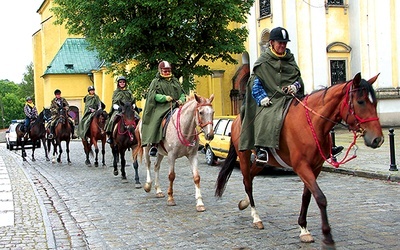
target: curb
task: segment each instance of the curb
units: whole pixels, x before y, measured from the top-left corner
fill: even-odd
[[[400,175],[397,175],[398,171],[393,171],[393,175],[392,173],[376,172],[372,172],[356,170],[351,170],[343,168],[335,168],[328,166],[324,166],[323,165],[322,170],[328,172],[344,174],[351,175],[358,177],[362,177],[366,178],[377,179],[388,181],[396,182],[400,182]]]

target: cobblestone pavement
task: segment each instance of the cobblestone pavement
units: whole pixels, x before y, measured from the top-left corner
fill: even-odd
[[[113,176],[111,167],[112,159],[107,153],[107,167],[88,167],[84,165],[84,157],[82,145],[79,141],[72,141],[71,146],[72,165],[68,165],[64,154],[62,164],[54,164],[45,161],[43,149],[36,150],[36,162],[22,162],[19,151],[8,151],[4,143],[0,144],[0,167],[4,163],[8,173],[12,189],[14,210],[14,224],[7,226],[0,226],[0,249],[7,249],[320,249],[322,236],[321,230],[320,213],[313,199],[308,214],[309,229],[317,242],[309,244],[299,243],[297,220],[301,198],[302,184],[298,177],[289,172],[275,171],[256,177],[254,184],[256,206],[265,226],[264,230],[253,229],[250,210],[238,211],[237,202],[245,196],[240,170],[234,171],[228,184],[224,195],[221,200],[214,197],[214,185],[219,170],[218,166],[207,166],[202,159],[205,155],[199,154],[202,194],[207,211],[200,213],[195,210],[194,186],[187,159],[179,159],[177,163],[174,190],[177,206],[170,207],[166,205],[166,198],[155,198],[154,190],[147,194],[141,189],[135,189],[134,174],[131,164],[127,169],[128,181],[122,181],[120,176]],[[319,184],[328,199],[328,212],[333,235],[338,249],[394,249],[399,246],[400,218],[399,182],[387,181],[382,178],[360,178],[353,169],[367,161],[371,167],[378,158],[374,150],[367,149],[366,156],[363,147],[359,146],[359,156],[341,169],[351,175],[327,172],[323,172],[319,178]],[[161,169],[161,186],[165,193],[168,186],[167,163],[165,159]],[[145,169],[140,167],[140,178],[143,185],[145,180]],[[383,170],[390,165],[381,159],[379,163]],[[0,201],[7,202],[11,198],[0,196]],[[338,135],[338,145],[342,145]]]

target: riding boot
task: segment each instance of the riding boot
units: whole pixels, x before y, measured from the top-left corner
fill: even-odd
[[[341,153],[344,148],[343,146],[333,146],[331,152],[333,156],[335,156],[340,153]]]
[[[110,144],[114,143],[113,142],[113,139],[111,135],[111,134],[112,133],[107,131],[106,133],[108,137],[108,138],[106,142]]]
[[[75,134],[74,132],[75,128],[75,127],[72,123],[71,126],[72,139],[77,139],[78,138]]]
[[[156,157],[157,156],[158,148],[157,150],[158,145],[156,144],[152,144],[151,149],[150,147],[149,155],[153,157]]]

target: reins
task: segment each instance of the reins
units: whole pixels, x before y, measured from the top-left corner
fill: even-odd
[[[359,125],[367,122],[379,120],[379,118],[375,117],[364,119],[355,114],[355,111],[353,107],[350,93],[358,89],[352,89],[352,84],[349,84],[346,90],[345,100],[342,105],[340,109],[341,114],[344,111],[345,107],[348,107],[346,119],[347,124],[349,114],[353,115],[356,121],[356,128],[352,128],[348,125],[342,124],[344,123],[334,121],[318,113],[314,110],[307,106],[307,102],[309,95],[305,97],[305,101],[304,103],[298,98],[293,94],[291,94],[306,110],[307,121],[309,125],[320,154],[323,159],[328,163],[336,168],[337,168],[341,165],[346,163],[351,160],[357,157],[355,149],[354,155],[348,158],[348,155],[352,147],[355,146],[357,138],[363,135],[364,131]],[[353,140],[347,150],[345,155],[343,159],[339,162],[333,159],[333,156],[330,151],[331,158],[327,158],[323,153],[313,125],[310,116],[310,112],[322,118],[335,124],[335,125],[340,124],[350,130],[353,134]],[[332,139],[330,136],[330,148],[332,148]]]
[[[181,125],[181,119],[182,111],[184,106],[180,106],[178,110],[177,116],[176,125],[173,123],[177,131],[179,141],[184,145],[188,147],[192,147],[196,145],[196,141],[198,141],[198,135],[202,132],[197,132],[196,127],[194,129],[194,134],[189,135],[188,137],[194,136],[194,138],[192,142],[190,142],[182,132]],[[198,109],[203,106],[212,106],[212,104],[210,103],[198,103],[194,111],[197,119],[197,123],[196,125],[200,127],[202,129],[206,126],[210,124],[213,124],[213,121],[208,121],[204,123],[202,122]],[[172,102],[171,104],[171,115],[172,113]]]

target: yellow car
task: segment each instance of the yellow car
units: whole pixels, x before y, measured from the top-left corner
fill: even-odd
[[[230,145],[230,141],[231,129],[232,123],[236,116],[219,116],[214,118],[213,124],[214,128],[214,139],[210,141],[206,140],[203,133],[199,135],[199,150],[205,153],[205,160],[208,165],[213,165],[217,163],[218,158],[225,159],[228,153]]]

